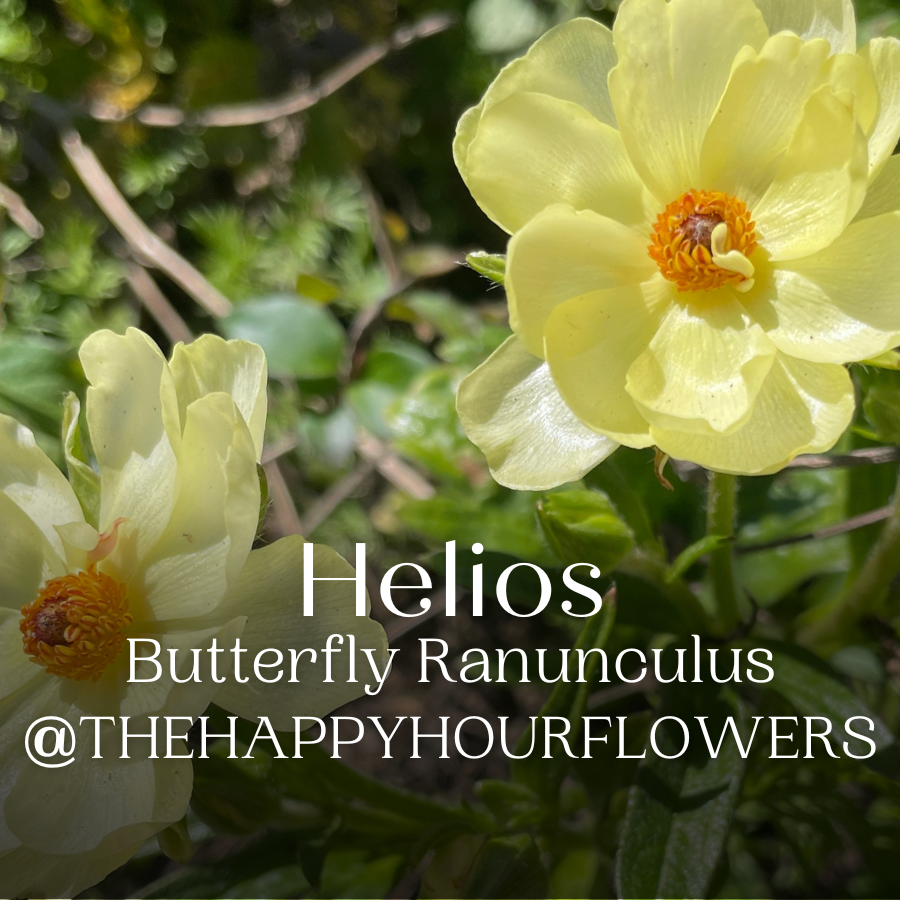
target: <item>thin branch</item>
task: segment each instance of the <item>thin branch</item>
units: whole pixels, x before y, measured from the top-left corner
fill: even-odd
[[[292,497],[279,467],[278,461],[274,460],[264,466],[268,483],[269,493],[271,502],[272,530],[280,537],[295,534],[303,534],[303,527]]]
[[[349,498],[376,469],[375,463],[369,460],[362,460],[353,470],[334,484],[327,490],[307,509],[302,518],[302,534],[311,535],[319,525],[326,520],[343,501]]]
[[[275,444],[265,448],[262,453],[261,460],[263,466],[285,455],[295,449],[299,446],[299,441],[297,437],[288,435],[284,438]]]
[[[13,222],[33,240],[38,240],[43,236],[44,232],[43,226],[27,207],[21,196],[4,184],[0,182],[0,206],[6,209]]]
[[[862,466],[883,464],[900,461],[900,446],[884,446],[883,447],[865,448],[854,450],[847,453],[830,456],[826,455],[805,455],[797,457],[786,466],[790,468],[853,468]]]
[[[357,439],[357,449],[362,457],[374,463],[381,475],[398,489],[414,499],[425,500],[433,498],[436,490],[426,479],[400,459],[388,446],[364,430],[360,430]]]
[[[126,279],[130,287],[141,303],[158,324],[172,344],[180,342],[189,343],[194,339],[193,333],[144,267],[135,262],[130,262],[126,269]]]
[[[156,235],[137,215],[120,192],[91,149],[85,145],[77,131],[69,130],[62,137],[63,150],[87,190],[125,240],[138,262],[159,269],[180,286],[214,317],[226,316],[232,309],[231,302],[203,277],[200,272]]]
[[[416,629],[422,624],[446,611],[446,592],[441,588],[432,600],[431,607],[425,612],[418,616],[391,622],[386,629],[389,643],[393,644],[401,637]]]
[[[146,126],[167,128],[189,125],[204,127],[229,127],[261,124],[304,111],[335,92],[367,69],[379,62],[392,52],[406,47],[415,42],[446,31],[456,23],[455,17],[447,14],[434,14],[413,25],[399,28],[386,40],[375,43],[341,64],[312,86],[289,92],[277,98],[257,102],[214,105],[196,111],[186,112],[177,107],[168,105],[148,105],[140,108],[130,116]],[[118,110],[105,106],[95,105],[92,111],[94,118],[101,120],[117,120],[129,117]]]
[[[837,536],[890,519],[893,507],[888,506],[858,515],[838,524],[802,534],[783,538],[763,543],[753,544],[737,545],[736,552],[740,555],[773,549],[815,539],[821,539]]]

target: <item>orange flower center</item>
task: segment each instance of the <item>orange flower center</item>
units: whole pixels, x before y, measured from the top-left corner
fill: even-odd
[[[757,246],[755,225],[745,204],[740,200],[721,192],[690,190],[674,201],[658,216],[652,232],[649,253],[666,279],[676,284],[680,291],[706,291],[730,285],[739,289],[752,286],[752,268],[747,259]]]
[[[124,631],[133,621],[129,613],[125,586],[105,574],[98,572],[92,564],[87,570],[49,580],[34,601],[22,608],[21,630],[25,649],[32,661],[46,668],[49,673],[79,681],[88,680],[97,681],[120,651],[125,641]]]

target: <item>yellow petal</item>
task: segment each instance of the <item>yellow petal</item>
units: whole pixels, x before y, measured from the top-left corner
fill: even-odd
[[[174,498],[176,462],[171,440],[177,440],[177,414],[170,374],[164,357],[149,337],[131,327],[123,337],[104,330],[93,334],[81,346],[80,357],[90,386],[87,393],[87,418],[93,449],[101,470],[101,506],[99,530],[104,533],[118,517],[127,519],[135,555],[139,558],[157,541],[170,515]]]
[[[869,186],[865,200],[856,217],[856,221],[881,215],[900,210],[900,155],[896,155],[889,158]]]
[[[755,0],[764,17],[771,34],[783,31],[791,31],[804,39],[823,38],[829,42],[832,53],[851,53],[856,51],[856,22],[851,0]]]
[[[543,356],[544,326],[553,309],[570,299],[596,290],[636,284],[649,279],[658,270],[648,253],[648,237],[613,220],[589,211],[576,212],[570,207],[556,205],[543,210],[512,238],[509,245],[505,286],[508,294],[511,326],[534,356]]]
[[[666,310],[674,301],[674,287],[659,276],[642,285],[596,292],[571,300],[555,309],[546,326],[545,353],[554,379],[565,402],[582,421],[592,428],[632,447],[643,447],[651,444],[646,420],[641,416],[626,389],[626,373],[632,364],[648,347]]]
[[[798,129],[767,192],[752,211],[760,244],[774,260],[796,259],[816,252],[834,241],[859,210],[865,196],[868,173],[868,154],[865,136],[859,127],[853,112],[827,86],[817,90],[808,100]]]
[[[740,428],[726,435],[690,433],[655,427],[650,431],[661,450],[674,458],[691,461],[710,469],[736,474],[766,474],[777,471],[801,453],[826,451],[832,447],[850,423],[854,409],[853,383],[842,366],[812,364],[780,355],[773,365],[746,421]]]
[[[811,92],[825,81],[825,62],[830,51],[827,42],[820,40],[805,43],[797,36],[784,33],[770,38],[759,53],[747,46],[738,54],[727,86],[705,137],[701,157],[702,183],[706,189],[722,191],[741,198],[752,211],[775,177],[781,158],[789,146]]]
[[[31,661],[24,651],[22,637],[19,625],[21,614],[19,610],[0,606],[0,670],[4,674],[0,683],[0,700],[4,701],[21,690],[31,682],[37,687],[36,679],[46,680],[45,670]],[[34,595],[28,598],[33,599]]]
[[[56,553],[62,556],[63,548],[53,526],[84,520],[82,510],[68,481],[35,442],[32,432],[8,416],[0,415],[0,490],[21,509],[39,528]]]
[[[457,410],[465,432],[485,455],[495,480],[506,487],[522,490],[543,490],[580,479],[616,449],[616,442],[594,432],[581,423],[563,401],[554,384],[547,365],[527,351],[519,339],[513,335],[491,357],[463,380],[457,395]]]
[[[105,839],[98,848],[88,854],[52,855],[20,845],[0,855],[0,891],[11,897],[73,897],[98,884],[109,874],[133,857],[152,833],[146,826],[124,830]]]
[[[45,536],[31,518],[5,494],[0,493],[0,607],[8,607],[16,611],[36,597],[41,582],[48,578],[63,574],[64,564]]]
[[[877,120],[869,139],[870,180],[878,174],[891,156],[900,138],[900,41],[891,37],[874,39],[860,50],[860,57],[867,62],[878,90],[879,107]]]
[[[670,308],[645,352],[636,359],[627,372],[626,389],[651,425],[685,430],[727,432],[733,430],[748,414],[773,362],[775,350],[760,326],[747,321],[743,308],[725,288],[695,304],[683,300]]]
[[[185,420],[187,407],[195,400],[209,393],[224,392],[233,398],[250,431],[258,458],[262,453],[267,407],[267,370],[265,354],[260,346],[251,342],[238,340],[226,341],[216,335],[206,334],[187,345],[179,343],[174,348],[170,366],[175,385],[181,421]]]
[[[900,344],[900,304],[897,299],[897,286],[900,280],[900,213],[890,213],[853,223],[833,244],[814,256],[775,267],[770,282],[759,285],[747,305],[748,311],[766,330],[771,341],[786,354],[816,362],[844,363],[873,357]]]
[[[701,150],[706,132],[728,82],[734,59],[746,44],[759,51],[769,36],[761,14],[749,0],[625,0],[619,11],[613,31],[618,63],[609,76],[610,91],[623,140],[636,169],[661,204],[666,204],[692,188],[707,188],[699,182]]]
[[[629,225],[650,223],[643,186],[629,160],[617,130],[599,121],[579,105],[538,93],[517,93],[490,107],[483,115],[467,152],[464,176],[472,195],[488,216],[509,232],[517,231],[538,212],[553,203],[565,203],[577,209],[590,209]]]
[[[158,542],[146,556],[135,576],[136,584],[152,610],[154,619],[173,619],[200,615],[213,609],[220,603],[228,586],[233,583],[248,556],[258,523],[260,492],[256,466],[256,455],[249,431],[232,398],[223,393],[205,395],[188,406],[178,463],[174,507],[169,521]]]
[[[313,617],[302,616],[303,538],[293,535],[252,553],[237,582],[229,593],[221,615],[247,615],[248,621],[240,641],[252,661],[260,651],[271,648],[283,652],[285,675],[276,684],[262,684],[254,678],[242,685],[231,677],[216,695],[215,702],[233,714],[256,721],[266,715],[277,730],[294,730],[293,716],[324,716],[364,694],[366,684],[375,689],[379,686],[362,651],[368,648],[381,674],[387,666],[387,638],[382,626],[371,618],[355,616],[356,589],[355,580],[316,582]],[[354,569],[330,547],[314,546],[313,566],[315,578],[354,579]],[[322,651],[330,634],[345,635],[345,642],[333,659],[332,682],[326,682],[325,657]],[[307,648],[317,651],[315,664],[307,653],[297,667],[297,682],[291,683],[291,650],[299,652]],[[357,681],[349,682],[350,649],[346,635],[355,636]],[[278,670],[272,670],[266,677],[274,677]],[[275,662],[272,653],[264,661]]]

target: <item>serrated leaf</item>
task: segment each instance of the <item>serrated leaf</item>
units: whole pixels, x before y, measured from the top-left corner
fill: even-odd
[[[605,494],[590,489],[553,493],[546,496],[537,504],[538,518],[545,536],[552,549],[566,563],[591,563],[607,574],[634,546],[634,538],[631,530],[620,517]]]
[[[629,794],[628,806],[617,859],[616,879],[620,898],[666,897],[706,897],[729,833],[730,824],[746,765],[731,734],[724,739],[716,758],[712,758],[693,716],[707,716],[709,735],[719,736],[728,715],[733,715],[740,731],[744,732],[740,710],[694,685],[674,687],[664,692],[660,717],[673,715],[691,724],[690,748],[676,760],[656,756],[649,740]],[[681,730],[672,722],[665,723],[672,731],[657,730],[657,744],[666,755],[677,755],[683,741]]]
[[[830,666],[813,653],[795,645],[774,641],[757,641],[752,642],[738,642],[733,645],[748,650],[759,646],[772,652],[771,666],[775,675],[766,686],[788,700],[802,716],[823,716],[831,721],[835,745],[839,754],[844,741],[850,741],[854,752],[860,755],[866,748],[861,742],[846,733],[845,722],[854,717],[866,717],[874,723],[874,732],[870,733],[863,723],[858,723],[857,729],[875,742],[876,754],[864,762],[873,769],[896,776],[900,771],[900,757],[895,738],[885,724],[837,676]]]
[[[506,264],[506,255],[491,254],[481,251],[477,251],[466,255],[466,261],[470,267],[480,274],[499,284],[503,284],[505,280]]]

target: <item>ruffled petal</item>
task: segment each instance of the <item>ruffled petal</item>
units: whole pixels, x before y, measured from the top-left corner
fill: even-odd
[[[581,423],[561,398],[546,363],[529,353],[519,339],[513,335],[492,356],[462,381],[457,396],[457,410],[465,432],[485,455],[495,480],[506,487],[522,490],[543,490],[580,479],[616,449],[617,443],[594,432]]]
[[[824,452],[833,446],[851,422],[854,409],[854,391],[848,372],[840,366],[809,363],[780,355],[773,365],[747,420],[739,429],[724,435],[711,432],[705,435],[652,427],[650,432],[661,450],[674,458],[691,461],[715,471],[746,475],[768,474],[779,470],[799,454],[810,452]]]
[[[555,309],[546,326],[545,352],[553,378],[565,403],[586,425],[628,446],[642,447],[651,445],[647,423],[626,390],[626,374],[633,363],[648,347],[667,309],[675,300],[675,288],[658,276],[643,285],[595,292],[569,301]]]
[[[833,244],[814,256],[775,267],[770,279],[758,280],[757,289],[746,300],[748,311],[765,329],[771,341],[784,353],[814,362],[843,363],[868,359],[900,344],[900,304],[897,299],[897,286],[900,282],[900,213],[889,213],[854,223]]]
[[[554,308],[572,298],[603,289],[636,284],[649,279],[656,270],[656,265],[648,255],[648,237],[589,210],[576,212],[571,207],[556,205],[541,212],[513,237],[509,245],[506,280],[511,326],[533,356],[543,356],[544,326]]]
[[[101,473],[101,506],[99,532],[105,532],[117,518],[124,518],[136,558],[140,558],[158,539],[168,521],[174,500],[176,457],[171,441],[177,439],[177,413],[170,373],[163,355],[148,336],[131,327],[123,337],[108,331],[95,332],[81,345],[80,358],[90,386],[87,392],[87,418],[91,440]]]
[[[645,225],[650,219],[645,190],[625,151],[619,134],[613,127],[599,121],[578,104],[537,93],[516,93],[484,111],[467,152],[463,175],[472,195],[487,215],[508,232],[515,232],[544,208],[555,203],[565,203],[577,209],[590,209],[629,225]]]
[[[795,35],[783,33],[770,38],[759,53],[747,46],[736,58],[730,79],[705,137],[701,161],[701,182],[707,190],[718,190],[739,197],[753,210],[775,178],[782,157],[789,147],[811,93],[825,82],[829,45],[823,40],[804,42]]]
[[[267,370],[265,354],[259,345],[241,340],[226,341],[216,335],[206,334],[187,345],[178,343],[173,350],[170,366],[177,396],[181,422],[186,422],[187,409],[192,402],[207,394],[221,392],[229,394],[234,400],[249,429],[258,459],[262,451],[267,408]]]
[[[232,676],[215,697],[216,703],[235,715],[256,721],[266,715],[277,730],[294,730],[293,716],[322,716],[363,695],[368,684],[374,691],[379,685],[363,652],[367,648],[382,677],[388,664],[387,638],[382,626],[371,618],[355,616],[356,588],[353,568],[331,548],[316,544],[313,553],[313,577],[350,580],[315,582],[313,616],[302,616],[305,540],[292,535],[251,553],[238,581],[230,591],[222,614],[248,616],[248,621],[240,642],[247,651],[243,676],[250,680],[242,684]],[[270,649],[279,650],[283,656],[281,680],[271,684],[260,683],[250,669],[259,652]],[[345,637],[339,653],[332,654],[331,681],[326,681],[326,658],[322,651],[331,633]],[[350,681],[351,635],[355,642],[355,681]],[[315,663],[307,652],[292,670],[293,652],[299,654],[308,648],[314,651]],[[275,678],[280,669],[259,670],[266,678]],[[276,663],[275,654],[266,654],[261,662]]]
[[[754,0],[763,15],[771,34],[783,31],[791,31],[806,40],[822,37],[829,42],[832,53],[853,53],[856,49],[856,24],[852,0]]]
[[[64,549],[53,526],[84,520],[82,509],[67,479],[36,444],[32,432],[8,416],[0,415],[0,490],[27,514],[38,527],[55,552],[61,555]]]
[[[247,559],[258,525],[260,495],[255,449],[246,424],[230,395],[220,393],[203,396],[188,407],[178,463],[174,510],[158,542],[141,561],[132,585],[147,602],[147,618],[157,620],[199,616],[217,607]]]
[[[148,826],[136,826],[109,836],[92,852],[60,856],[52,855],[20,845],[0,855],[0,894],[10,897],[73,897],[98,884],[109,874],[132,858],[153,833]]]
[[[37,686],[36,679],[47,677],[43,669],[31,661],[24,650],[22,633],[19,628],[21,614],[18,610],[0,607],[0,671],[3,675],[0,685],[0,701],[4,700],[33,682],[32,687]]]
[[[707,295],[698,303],[680,302],[670,308],[645,351],[629,367],[626,378],[626,389],[650,424],[686,430],[726,432],[735,428],[748,414],[773,362],[775,349],[759,325],[748,321],[743,309],[727,288]]]
[[[747,45],[759,51],[769,36],[761,14],[749,0],[624,0],[612,31],[619,62],[609,75],[609,86],[620,130],[633,164],[660,204],[667,204],[689,189],[707,187],[699,182],[701,150],[706,132],[728,82],[735,57]]]
[[[870,179],[876,177],[891,156],[900,138],[900,42],[895,37],[872,39],[860,52],[860,57],[867,62],[878,91],[879,108],[877,118],[869,139],[869,155]]]
[[[63,574],[63,563],[38,527],[17,504],[0,492],[0,608],[7,607],[17,611],[36,597],[40,584],[47,579]]]
[[[869,186],[864,203],[857,214],[855,221],[878,216],[900,210],[900,154],[890,157]]]
[[[767,192],[752,210],[760,243],[773,260],[790,260],[809,255],[827,246],[839,236],[858,211],[864,199],[868,177],[868,153],[865,135],[860,128],[853,112],[827,86],[817,90],[808,100],[797,131]]]

